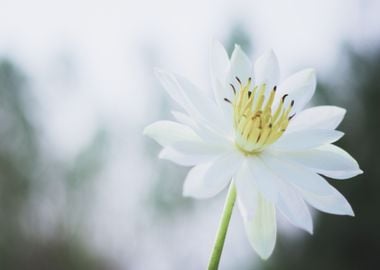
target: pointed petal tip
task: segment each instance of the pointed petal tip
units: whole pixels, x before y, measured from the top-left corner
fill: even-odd
[[[304,70],[305,73],[308,77],[309,78],[314,81],[316,81],[316,70],[313,68],[308,68]]]
[[[185,197],[191,197],[188,191],[187,191],[184,187],[182,191],[182,196]]]
[[[268,89],[272,89],[276,85],[278,84],[280,76],[280,71],[278,59],[273,49],[268,49],[258,57],[254,64],[254,75],[256,84],[260,84],[265,83],[268,87]]]
[[[313,223],[312,221],[310,225],[309,223],[306,227],[303,227],[304,230],[311,235],[315,234],[314,233],[314,228]]]
[[[259,256],[262,260],[268,260],[272,254],[274,249],[275,248],[270,248],[272,249],[257,251],[259,250],[255,250]]]
[[[339,180],[342,179],[347,179],[355,177],[364,173],[361,169],[356,169],[358,170],[350,171],[348,176],[347,174],[347,177],[337,178],[335,178]]]
[[[142,134],[145,136],[151,136],[149,134],[151,125],[147,125],[149,126],[146,126],[143,130]]]
[[[248,61],[250,61],[249,58],[241,46],[241,45],[235,43],[234,46],[234,50],[232,54],[232,55],[236,54],[240,54],[240,56],[244,58]]]
[[[316,74],[316,70],[313,68],[307,68],[303,70],[305,73],[306,74],[315,75]]]
[[[344,108],[338,107],[337,108],[341,110],[343,116],[345,116],[347,112],[348,111]]]
[[[220,51],[218,52],[223,52],[222,54],[226,56],[228,60],[228,55],[223,44],[223,43],[218,40],[213,38],[212,40],[211,38],[211,47],[210,45],[211,52]]]
[[[182,190],[182,196],[187,198],[194,197],[191,191],[186,183],[186,181],[183,185]]]
[[[191,190],[189,190],[184,184],[182,192],[182,196],[186,198],[198,199],[200,200],[209,198],[206,196],[200,196],[195,192]]]
[[[264,56],[271,57],[275,57],[273,58],[277,59],[277,56],[274,50],[272,49],[274,48],[270,48],[266,50],[263,54]]]
[[[166,159],[167,155],[167,153],[163,150],[165,149],[162,149],[159,154],[158,157],[160,159]]]
[[[308,81],[316,84],[316,70],[313,68],[307,68],[302,70],[301,70],[295,73],[296,74],[302,77],[305,82]]]
[[[351,206],[347,209],[346,215],[351,217],[355,217],[355,214]]]
[[[260,54],[256,61],[257,62],[258,60],[263,61],[264,58],[267,62],[267,59],[272,59],[278,63],[277,55],[276,54],[272,48],[268,48],[270,49],[266,49],[261,55]]]
[[[302,229],[311,235],[315,234],[314,233],[314,229],[313,222],[309,223],[311,224],[305,224],[304,226],[300,227],[298,227]]]
[[[264,199],[259,195],[258,198],[258,206],[254,218],[251,220],[244,220],[245,227],[249,242],[254,251],[259,255],[261,259],[266,260],[271,256],[275,247],[277,235],[277,231],[276,212],[274,205]]]
[[[338,180],[344,180],[349,179],[355,177],[364,173],[360,168],[359,168],[355,170],[351,170],[343,171],[343,173],[339,175],[340,174],[336,175],[330,176],[328,177]]]
[[[157,129],[157,125],[159,121],[155,122],[154,122],[146,126],[143,130],[142,134],[145,136],[146,136],[150,137],[154,139],[155,132]]]

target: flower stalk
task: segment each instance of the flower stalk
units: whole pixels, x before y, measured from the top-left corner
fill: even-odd
[[[217,232],[215,241],[213,247],[208,266],[208,270],[216,270],[218,269],[221,256],[223,249],[226,236],[230,220],[235,202],[236,198],[236,188],[234,182],[232,181],[229,188],[224,207],[219,225]]]

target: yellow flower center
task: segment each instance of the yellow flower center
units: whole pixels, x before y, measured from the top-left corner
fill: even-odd
[[[234,92],[234,97],[232,101],[225,99],[225,101],[230,102],[233,107],[233,117],[235,133],[235,143],[238,148],[247,155],[251,155],[256,154],[261,151],[267,146],[278,140],[285,131],[288,125],[290,120],[294,115],[289,117],[290,112],[294,104],[293,100],[287,108],[284,104],[287,95],[284,95],[276,108],[272,108],[273,103],[276,93],[276,85],[271,91],[268,98],[265,97],[266,84],[255,86],[251,90],[251,81],[250,77],[246,84],[242,84],[238,77],[236,78],[239,83],[240,87],[239,91],[236,91],[234,85],[230,84]]]

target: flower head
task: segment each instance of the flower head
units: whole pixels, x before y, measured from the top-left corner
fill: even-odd
[[[279,67],[277,58],[272,50],[264,54],[253,64],[237,44],[230,59],[223,46],[215,42],[212,49],[210,71],[214,95],[211,99],[206,93],[181,76],[157,70],[157,75],[166,91],[180,107],[182,111],[172,111],[176,121],[158,121],[145,128],[144,132],[163,146],[160,157],[185,166],[193,166],[186,178],[183,191],[184,195],[196,198],[206,198],[214,196],[221,191],[233,180],[237,190],[238,205],[243,218],[248,238],[255,251],[264,259],[270,256],[275,246],[277,229],[276,220],[276,211],[285,216],[290,223],[311,233],[313,229],[311,216],[307,204],[324,212],[340,215],[354,215],[351,207],[344,197],[322,177],[325,176],[337,179],[346,179],[362,173],[357,163],[347,152],[332,144],[343,136],[342,132],[335,130],[344,117],[345,109],[333,106],[320,106],[302,110],[313,96],[316,85],[316,78],[314,70],[306,69],[294,74],[279,84]]]

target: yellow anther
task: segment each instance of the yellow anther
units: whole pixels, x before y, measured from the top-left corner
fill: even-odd
[[[250,91],[251,80],[247,80],[249,81],[244,85],[240,82],[240,89],[236,93],[232,102],[234,116],[235,138],[237,147],[247,155],[254,154],[261,151],[267,146],[275,142],[283,134],[287,127],[290,119],[289,115],[293,106],[293,101],[286,109],[284,106],[286,95],[282,98],[276,108],[273,107],[276,93],[276,88],[273,88],[268,97],[265,96],[266,89],[266,85],[256,86]]]
[[[271,110],[271,109],[274,99],[276,91],[276,88],[274,88],[271,92],[268,100],[264,109],[265,110]]]
[[[265,84],[263,84],[260,89],[258,93],[258,96],[257,101],[254,105],[255,110],[253,111],[256,112],[261,109],[263,103],[265,98]]]

